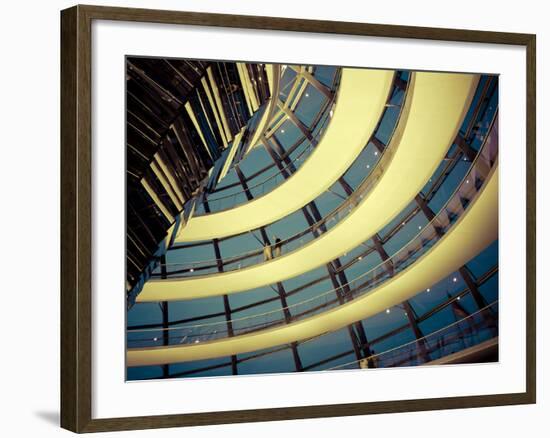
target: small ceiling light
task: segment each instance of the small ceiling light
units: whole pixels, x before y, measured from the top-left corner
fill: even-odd
[[[306,98],[309,97],[309,93],[305,93],[305,96]]]
[[[422,227],[420,226],[418,226],[419,231]]]
[[[366,167],[368,169],[370,169],[370,165],[368,163]]]
[[[156,342],[158,339],[157,337],[154,337],[153,340],[154,341]]]
[[[358,260],[362,260],[362,256],[360,256],[359,255]]]
[[[427,292],[431,292],[429,291],[432,289],[428,288],[426,290]]]
[[[469,184],[469,180],[466,180],[466,183]]]
[[[402,222],[402,226],[406,225],[405,224],[405,222]]]
[[[192,273],[194,272],[194,268],[190,268],[192,269],[188,270]]]
[[[195,344],[199,343],[199,339],[196,339],[195,342]]]
[[[331,118],[332,116],[333,118],[333,110],[330,110],[330,114],[329,112]]]
[[[460,300],[462,298],[459,296],[458,295],[457,300]]]
[[[390,313],[390,309],[386,309],[386,313],[389,314]]]
[[[285,130],[283,129],[281,129],[281,133],[284,134],[285,132]]]
[[[378,151],[375,151],[374,154],[376,157],[378,155]]]
[[[453,277],[453,282],[457,282],[457,278],[455,277]]]

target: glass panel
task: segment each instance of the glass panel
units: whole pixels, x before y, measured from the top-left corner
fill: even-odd
[[[232,238],[219,241],[219,246],[222,259],[226,261],[229,257],[239,256],[254,251],[261,250],[263,246],[261,242],[261,236],[258,232],[256,237],[250,232]]]
[[[232,309],[235,310],[240,307],[259,302],[268,299],[273,298],[277,298],[276,302],[279,300],[278,293],[270,286],[263,286],[261,287],[233,294],[228,295],[229,302]]]
[[[433,196],[428,205],[432,211],[437,212],[441,209],[450,197],[452,196],[456,189],[470,169],[471,163],[463,160],[459,160],[447,176],[444,181]]]
[[[226,364],[231,364],[231,359],[226,357],[210,359],[205,360],[172,364],[170,366],[170,374],[175,374],[186,373],[186,377],[214,376],[219,375],[231,375],[231,367]],[[205,368],[209,368],[212,367],[217,367],[210,370],[197,371]],[[226,366],[218,367],[221,365],[225,365]]]
[[[499,281],[498,272],[497,272],[481,285],[478,288],[482,296],[483,296],[487,303],[491,303],[499,299]]]
[[[292,352],[288,349],[270,353],[259,357],[255,357],[239,363],[238,368],[239,374],[275,373],[291,372],[296,370],[293,359]]]
[[[336,74],[337,68],[333,66],[315,66],[313,74],[316,79],[327,87],[331,88],[333,84]]]
[[[284,149],[286,151],[298,141],[303,135],[299,129],[291,120],[287,118],[275,133],[274,135],[278,142]]]
[[[355,191],[359,186],[373,170],[376,166],[376,164],[379,160],[381,155],[376,147],[370,142],[361,152],[351,166],[344,174],[345,179]]]
[[[284,102],[285,102],[297,76],[296,72],[292,69],[287,67],[288,66],[283,66],[284,70],[282,73],[280,82],[279,87],[279,99]]]
[[[429,222],[425,215],[418,211],[415,215],[402,225],[398,231],[383,245],[389,256],[393,255],[406,245],[424,229]]]
[[[147,303],[137,303],[128,310],[127,315],[127,326],[140,325],[162,323],[162,312],[157,302],[149,302]]]
[[[395,217],[378,233],[381,239],[385,239],[388,234],[408,217],[414,210],[418,208],[418,207],[415,201],[411,201],[405,209],[404,209]]]
[[[410,326],[407,325],[404,329],[398,332],[387,338],[381,340],[371,345],[371,350],[372,354],[378,354],[383,353],[400,346],[415,340],[416,338],[413,331]],[[376,365],[380,366],[383,365],[379,363]],[[386,366],[389,364],[384,364]]]
[[[298,303],[301,303],[306,300],[313,298],[330,291],[334,289],[332,282],[328,279],[316,283],[294,294],[287,297],[287,301],[290,307]],[[291,313],[294,314],[304,311],[304,310],[312,307],[316,302],[311,303],[313,304],[303,305],[299,306],[295,308],[291,308]],[[330,294],[333,299],[336,295],[334,294]]]
[[[216,313],[223,313],[224,311],[223,298],[220,296],[214,297],[202,298],[183,301],[171,301],[168,305],[170,320],[175,320],[191,318]]]
[[[137,380],[152,379],[161,378],[163,374],[163,370],[161,366],[141,366],[139,367],[127,367],[127,380],[131,381],[133,380]]]
[[[369,318],[362,321],[367,336],[371,341],[384,335],[400,327],[409,323],[408,318],[402,308],[398,306],[394,306]]]
[[[473,259],[469,261],[466,265],[475,278],[479,278],[490,268],[498,264],[499,245],[498,240],[496,240]]]
[[[354,353],[350,353],[346,355],[321,364],[310,368],[306,371],[320,371],[329,369],[329,368],[356,361],[356,357]]]
[[[314,87],[310,83],[304,91],[298,104],[295,109],[294,113],[303,124],[308,127],[311,128],[322,106],[327,103],[327,98]]]
[[[303,365],[307,366],[321,361],[337,354],[352,350],[352,345],[347,327],[310,340],[309,340],[298,345],[298,351],[302,360]]]

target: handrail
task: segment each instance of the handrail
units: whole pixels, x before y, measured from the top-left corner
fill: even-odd
[[[252,186],[248,186],[248,190],[253,190],[261,186],[265,186],[266,183],[275,179],[282,175],[289,167],[304,159],[306,153],[314,149],[318,139],[324,133],[324,128],[328,122],[329,114],[337,98],[337,93],[334,93],[332,99],[325,101],[319,111],[318,122],[310,129],[311,133],[320,127],[319,133],[312,139],[315,141],[308,141],[307,145],[294,160],[288,163],[276,173],[266,178],[262,181]],[[243,191],[214,198],[207,196],[206,201],[210,207],[217,201],[221,201],[225,199],[233,198],[246,193],[245,189],[241,190]],[[335,83],[335,87],[337,87],[340,78],[341,70],[339,69],[336,76]],[[216,212],[235,207],[233,204],[231,207],[216,209]],[[211,194],[222,191],[227,188],[222,187]],[[265,168],[266,172],[268,168],[275,167],[275,163],[271,166]],[[270,126],[273,119],[268,122],[266,126]],[[206,213],[194,213],[198,216],[205,214]],[[203,205],[205,202],[201,202]]]
[[[170,332],[176,330],[200,331],[195,334],[189,333],[184,336],[173,336],[169,339],[181,339],[180,344],[192,336],[198,343],[202,328],[217,326],[226,326],[230,322],[233,327],[233,332],[244,330],[234,326],[241,322],[276,314],[282,315],[286,311],[294,310],[300,306],[316,301],[322,302],[314,310],[319,311],[338,301],[338,299],[327,300],[328,295],[347,286],[353,285],[353,289],[348,293],[346,298],[353,299],[380,283],[386,276],[390,278],[395,276],[397,272],[409,266],[411,259],[416,259],[420,251],[429,248],[434,245],[433,238],[437,239],[444,235],[458,219],[460,213],[464,212],[471,201],[481,190],[484,184],[477,185],[478,168],[493,168],[497,157],[485,156],[485,150],[489,143],[488,152],[497,153],[490,150],[491,143],[498,135],[498,129],[494,129],[498,115],[498,111],[493,118],[489,132],[485,139],[468,172],[435,217],[405,245],[390,257],[356,278],[337,288],[331,289],[301,302],[276,310],[221,322],[215,322],[181,326],[128,330],[127,333]],[[289,322],[287,317],[272,321],[264,321],[255,325],[254,329],[246,332],[256,331],[256,327],[269,327]],[[223,329],[208,333],[211,338],[227,330]],[[148,341],[152,339],[135,339],[127,341],[132,342]],[[369,280],[357,285],[358,281],[368,276]],[[387,270],[388,262],[392,264],[392,273]],[[311,314],[310,310],[299,315],[300,316]],[[291,318],[292,322],[298,319],[296,315]],[[153,338],[154,343],[159,339]],[[414,246],[414,250],[409,249]]]
[[[290,251],[284,251],[285,246],[305,236],[311,232],[319,232],[315,239],[327,231],[324,227],[333,222],[338,222],[348,215],[353,207],[357,206],[360,201],[382,175],[383,171],[381,167],[389,162],[395,151],[391,141],[401,118],[402,112],[401,110],[396,119],[389,138],[388,145],[381,154],[380,158],[371,172],[365,177],[361,183],[345,201],[330,212],[324,217],[314,223],[307,228],[283,240],[277,244],[277,247],[281,249],[281,253]],[[188,273],[217,267],[220,261],[225,266],[258,256],[263,259],[263,252],[265,248],[261,248],[225,258],[220,259],[216,258],[190,262],[182,262],[166,263],[165,266],[176,266],[187,267],[177,270],[168,272],[171,278],[177,278],[172,274]],[[366,149],[378,132],[379,125],[365,145],[363,150]],[[400,107],[403,108],[411,80],[409,80]],[[391,90],[388,97],[388,103],[391,98],[396,88],[394,80],[394,86]],[[239,269],[243,267],[242,263],[241,265],[229,270]],[[348,170],[355,165],[355,160],[348,168]],[[305,243],[301,239],[300,244]],[[385,111],[381,118],[384,118]],[[270,245],[272,248],[276,245]]]
[[[422,342],[427,342],[434,337],[441,334],[451,328],[460,327],[460,324],[469,321],[493,308],[499,301],[498,299],[471,314],[429,334],[389,349],[382,352],[373,354],[365,358],[349,362],[325,369],[324,371],[343,369],[349,369],[349,367],[359,366],[364,361],[368,363],[370,361],[377,362],[381,356],[397,351],[409,346],[416,345]],[[448,305],[457,299],[456,298],[448,303]],[[433,351],[427,350],[427,353],[433,353]],[[485,328],[492,328],[490,325]]]

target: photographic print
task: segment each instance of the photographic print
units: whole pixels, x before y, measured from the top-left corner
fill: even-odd
[[[363,372],[402,367],[498,363],[499,330],[498,145],[499,76],[479,73],[390,70],[321,65],[292,65],[229,61],[126,56],[126,378],[132,381],[159,379],[355,370]]]

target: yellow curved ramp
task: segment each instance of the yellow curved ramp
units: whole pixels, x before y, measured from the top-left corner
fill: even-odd
[[[286,325],[254,333],[196,344],[177,346],[128,349],[127,354],[127,366],[166,364],[228,356],[267,348],[309,338],[340,329],[356,321],[370,317],[400,303],[444,278],[475,256],[498,237],[498,166],[493,172],[482,191],[476,197],[466,212],[446,235],[424,255],[408,268],[369,293],[348,303],[307,319]]]
[[[137,298],[137,302],[183,300],[235,293],[284,280],[316,268],[351,250],[369,238],[378,231],[411,202],[435,171],[454,139],[473,96],[479,77],[474,75],[431,73],[417,73],[409,93],[410,106],[407,117],[402,118],[392,140],[397,142],[394,156],[378,183],[348,217],[331,230],[295,251],[270,261],[235,271],[211,275],[174,279],[149,280]]]
[[[175,241],[180,243],[218,238],[239,234],[271,223],[299,209],[328,189],[345,171],[357,157],[371,136],[382,114],[392,83],[394,71],[381,70],[351,69],[347,68],[342,70],[342,75],[332,119],[316,148],[295,174],[266,195],[231,209],[201,216],[191,217],[186,225],[182,227]]]

